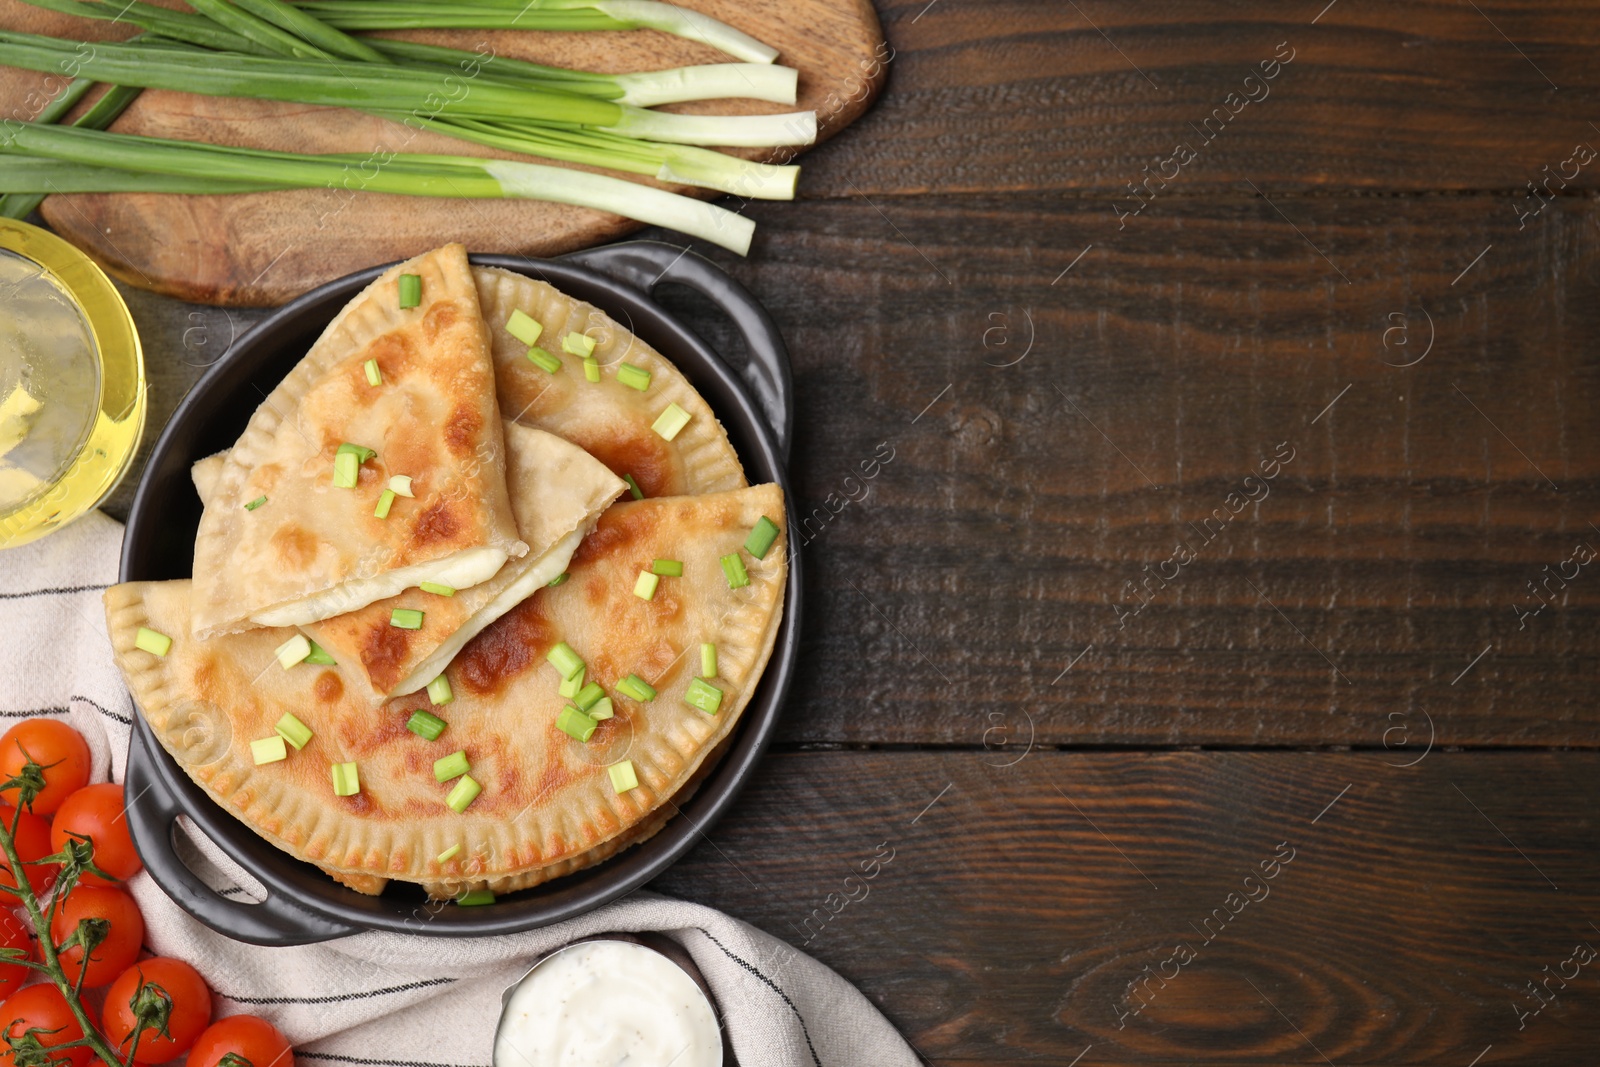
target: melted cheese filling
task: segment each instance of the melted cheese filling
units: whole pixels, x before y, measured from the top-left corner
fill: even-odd
[[[351,580],[329,590],[268,608],[249,617],[257,625],[275,627],[298,626],[351,612],[425,582],[444,584],[458,590],[469,588],[492,578],[509,558],[505,549],[479,547],[460,551],[437,560],[389,571],[371,578]]]

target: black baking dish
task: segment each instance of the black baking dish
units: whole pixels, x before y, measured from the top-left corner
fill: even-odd
[[[644,884],[686,853],[740,792],[771,737],[794,671],[799,645],[801,567],[797,557],[790,564],[783,616],[772,659],[726,750],[694,795],[656,836],[586,870],[478,907],[432,906],[416,886],[394,884],[378,897],[357,893],[275,847],[213,802],[162,749],[141,717],[136,717],[125,776],[130,830],[147,869],[171,898],[205,924],[236,939],[267,945],[304,944],[376,929],[440,936],[509,934],[577,916]],[[672,361],[706,399],[725,427],[752,483],[777,482],[790,499],[786,462],[793,416],[791,375],[784,345],[772,320],[746,290],[709,261],[687,250],[655,242],[627,242],[547,260],[495,255],[471,256],[473,264],[503,268],[538,278],[605,311]],[[121,581],[187,578],[192,572],[193,544],[201,509],[188,472],[193,461],[232,445],[254,411],[349,299],[387,268],[380,265],[329,283],[287,304],[240,339],[183,400],[152,450],[128,517],[120,574]],[[267,899],[259,905],[218,895],[185,866],[173,847],[177,816],[184,815],[267,889]],[[651,299],[658,285],[680,283],[701,292],[730,317],[744,339],[749,359],[739,371],[729,366],[701,338]]]

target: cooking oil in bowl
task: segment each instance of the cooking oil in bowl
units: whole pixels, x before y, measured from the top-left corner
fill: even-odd
[[[130,315],[109,279],[82,253],[48,232],[14,220],[0,218],[0,548],[22,544],[71,521],[99,503],[125,472],[142,432],[146,409],[142,351]]]

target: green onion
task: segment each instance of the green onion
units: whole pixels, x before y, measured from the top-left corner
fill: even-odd
[[[446,800],[447,807],[460,814],[481,794],[482,786],[469,775],[462,775],[448,794]]]
[[[310,655],[311,644],[308,638],[301,634],[296,634],[276,648],[274,654],[283,669],[288,669],[302,662]]]
[[[576,673],[562,681],[558,689],[559,695],[568,699],[573,699],[585,688],[586,669],[580,668]]]
[[[438,854],[436,858],[439,863],[445,863],[454,858],[461,852],[462,847],[459,842]]]
[[[591,682],[578,691],[572,698],[574,702],[580,710],[587,712],[605,695],[604,688],[597,683]]]
[[[700,647],[701,667],[701,677],[708,679],[717,676],[717,653],[715,643],[702,643]]]
[[[436,595],[450,597],[454,595],[456,591],[453,587],[440,583],[425,581],[418,586],[422,591]]]
[[[648,601],[652,600],[657,589],[660,579],[658,575],[649,571],[639,571],[633,591],[635,596]]]
[[[515,309],[511,313],[506,324],[506,328],[509,333],[520,341],[529,346],[535,345],[543,330],[542,324],[519,309]]]
[[[397,608],[392,610],[391,614],[390,625],[397,628],[411,630],[421,629],[424,621],[425,614],[422,610]]]
[[[587,358],[593,355],[596,341],[585,334],[574,332],[570,332],[563,337],[562,348],[568,353],[581,358]]]
[[[559,729],[577,741],[587,743],[597,726],[596,720],[574,706],[566,705],[558,716],[556,724]]]
[[[401,274],[398,279],[398,306],[402,309],[408,309],[418,307],[421,302],[421,279],[419,275],[411,274]]]
[[[293,714],[286,712],[280,718],[275,725],[274,729],[279,736],[290,744],[297,750],[303,749],[305,745],[314,736],[310,728]]]
[[[483,906],[493,904],[496,898],[494,893],[487,889],[475,889],[463,893],[454,900],[458,906]],[[470,803],[470,799],[461,805],[458,811],[464,810],[466,804]]]
[[[446,721],[424,709],[417,709],[412,712],[406,723],[406,729],[428,741],[433,741],[438,739],[447,725]]]
[[[619,368],[616,375],[617,382],[641,392],[648,390],[652,379],[651,372],[631,364],[623,363]]]
[[[286,759],[288,752],[284,737],[275,734],[271,736],[251,741],[250,746],[254,764],[258,766]]]
[[[436,781],[443,783],[468,773],[470,765],[464,750],[459,750],[435,761],[434,770]]]
[[[591,383],[597,383],[601,381],[601,372],[600,365],[597,359],[591,356],[583,359],[583,365],[586,380]]]
[[[388,480],[388,488],[400,497],[413,498],[412,481],[411,476],[395,475]]]
[[[335,455],[333,482],[334,486],[340,488],[356,488],[359,476],[360,459],[354,454],[342,452]]]
[[[366,379],[369,385],[375,387],[381,385],[383,381],[382,373],[376,359],[369,359],[363,364]]]
[[[245,509],[251,511],[255,510],[263,505],[267,502],[267,496],[263,495],[243,505]]]
[[[386,519],[397,495],[392,489],[384,488],[380,494],[374,510],[374,517],[381,519]]]
[[[584,663],[582,659],[564,640],[551,648],[547,654],[547,661],[557,669],[563,679],[570,678],[580,670],[584,669]]]
[[[615,684],[616,690],[633,699],[640,702],[647,702],[653,700],[657,694],[655,689],[636,674],[631,674]]]
[[[336,662],[330,654],[315,642],[310,643],[310,652],[303,662],[320,665],[336,665]]]
[[[363,463],[376,457],[376,451],[368,447],[348,442],[344,442],[337,447],[336,455],[350,454],[357,457],[358,462]]]
[[[751,530],[744,544],[744,549],[757,559],[763,559],[779,535],[780,530],[770,519],[763,515]]]
[[[159,657],[165,657],[172,646],[172,639],[168,636],[142,626],[136,631],[135,647]]]
[[[340,797],[353,796],[360,792],[360,784],[357,766],[356,762],[345,762],[332,765],[331,772],[334,794]]]
[[[723,691],[711,685],[702,678],[696,678],[691,681],[684,694],[683,699],[685,703],[707,714],[716,715],[723,697]]]
[[[452,702],[454,698],[450,684],[445,675],[441,674],[428,684],[426,691],[431,703],[435,706],[441,706]]]
[[[664,410],[652,425],[652,430],[665,440],[672,441],[690,420],[691,416],[678,405],[674,401]]]
[[[676,577],[681,577],[683,573],[683,563],[677,560],[663,559],[656,559],[652,561],[651,570],[656,575]]]
[[[615,790],[619,795],[638,787],[638,781],[636,771],[631,760],[625,759],[608,767],[608,774]]]
[[[634,500],[640,500],[644,499],[644,494],[635,479],[631,474],[624,474],[623,478],[629,489],[630,494]]]
[[[527,352],[527,358],[541,368],[552,374],[559,372],[562,368],[562,363],[560,359],[539,346],[531,346]]]
[[[547,588],[559,586],[566,582],[570,576],[569,572],[564,571],[547,583]]]
[[[742,588],[749,585],[749,577],[741,557],[736,552],[720,558],[720,564],[730,589]]]
[[[353,38],[282,0],[233,0],[234,4],[275,25],[323,52],[346,58],[380,63],[385,57],[367,42]]]
[[[610,697],[602,697],[586,710],[590,717],[597,722],[612,718],[614,714],[614,705]]]

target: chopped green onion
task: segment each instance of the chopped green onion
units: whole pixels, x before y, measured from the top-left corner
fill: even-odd
[[[749,577],[741,557],[736,552],[720,558],[720,563],[730,589],[742,588],[749,585]]]
[[[600,365],[597,359],[591,356],[583,359],[584,372],[586,380],[591,383],[597,383],[601,381],[601,372]]]
[[[383,384],[383,379],[380,367],[375,359],[367,359],[363,365],[366,379],[369,385],[375,387]]]
[[[263,495],[243,505],[245,509],[251,511],[255,510],[263,505],[267,502],[267,496]]]
[[[282,668],[286,670],[302,662],[310,655],[311,644],[308,638],[301,634],[297,634],[275,649],[275,655]]]
[[[587,711],[587,714],[597,722],[603,721],[612,718],[614,714],[614,704],[609,696],[599,698]]]
[[[359,476],[360,459],[354,454],[342,452],[335,456],[333,482],[334,486],[340,488],[356,488]]]
[[[396,475],[389,478],[388,486],[397,496],[409,498],[413,498],[412,481],[411,476],[401,475]]]
[[[487,889],[475,889],[463,893],[454,900],[458,906],[483,906],[493,904],[496,898],[494,893]],[[464,810],[464,805],[460,810]]]
[[[633,591],[635,596],[648,601],[653,599],[660,579],[659,575],[648,571],[639,571]]]
[[[592,717],[575,707],[567,704],[558,716],[556,724],[559,729],[579,742],[587,742],[596,728],[597,723]]]
[[[556,587],[566,582],[570,576],[569,573],[564,571],[547,583],[547,587]]]
[[[469,775],[463,774],[446,797],[446,805],[452,810],[458,813],[462,813],[475,800],[482,790],[482,786]]]
[[[411,274],[400,274],[398,281],[398,306],[402,309],[416,308],[421,302],[421,279],[419,275]]]
[[[441,674],[428,684],[426,691],[431,703],[435,706],[439,706],[450,703],[453,699],[453,692],[449,682],[445,675]]]
[[[625,759],[608,767],[608,774],[615,790],[619,795],[638,787],[638,782],[636,771],[631,760]]]
[[[562,339],[562,347],[564,351],[581,358],[588,358],[592,356],[595,346],[595,340],[582,333],[570,332]]]
[[[286,759],[288,752],[284,737],[276,734],[269,737],[253,740],[250,744],[254,764],[258,766]]]
[[[672,441],[690,420],[691,416],[673,401],[658,417],[652,425],[652,430],[665,440]]]
[[[440,583],[425,581],[419,584],[421,591],[441,596],[450,597],[454,595],[456,591],[453,587]]]
[[[635,479],[631,474],[624,474],[623,478],[629,489],[630,494],[634,500],[640,500],[644,499],[644,494]]]
[[[530,346],[535,345],[543,330],[542,324],[519,309],[512,311],[506,324],[507,331],[514,337],[523,343]]]
[[[619,367],[616,376],[617,382],[641,392],[648,390],[652,379],[652,373],[632,364],[624,363]]]
[[[711,685],[702,678],[695,678],[690,683],[685,692],[683,699],[688,705],[708,714],[716,715],[723,697],[723,691]]]
[[[779,528],[770,519],[763,515],[751,530],[744,544],[744,549],[757,559],[763,559],[779,535]]]
[[[303,662],[320,665],[336,665],[336,660],[324,649],[312,640],[310,643],[311,651]]]
[[[570,678],[580,670],[585,669],[583,659],[564,641],[554,646],[547,654],[547,661],[557,669],[563,679]]]
[[[587,712],[605,695],[604,688],[597,683],[591,682],[578,691],[572,698],[580,710]]]
[[[527,352],[527,358],[546,371],[552,374],[559,372],[562,368],[562,363],[560,359],[539,346],[530,346]]]
[[[425,615],[423,611],[415,609],[393,609],[391,613],[390,625],[397,628],[412,630],[416,630],[422,627]]]
[[[168,636],[142,626],[137,629],[135,644],[136,648],[150,653],[158,657],[165,657],[172,645],[172,639]]]
[[[637,701],[644,702],[654,700],[657,691],[636,674],[631,674],[614,685],[617,690]]]
[[[277,722],[274,727],[277,734],[297,750],[303,749],[305,745],[314,736],[309,727],[294,715],[286,712]]]
[[[435,761],[434,770],[436,781],[442,783],[461,776],[467,774],[471,768],[465,750],[459,750]]]
[[[715,643],[702,643],[700,647],[701,665],[701,677],[708,679],[717,676],[717,653]]]
[[[437,740],[445,729],[447,725],[446,721],[424,709],[417,709],[412,712],[407,721],[406,726],[407,730],[429,741]]]
[[[563,680],[559,687],[559,695],[570,700],[574,698],[585,688],[586,669],[581,667],[575,674]]]
[[[374,516],[381,519],[386,519],[397,495],[392,489],[386,488],[380,493],[379,499],[374,511]]]
[[[350,454],[355,455],[360,463],[364,463],[374,458],[377,454],[375,450],[361,445],[345,442],[338,447],[336,454]]]
[[[683,563],[677,560],[663,559],[654,559],[650,570],[656,575],[676,577],[681,577],[683,573]]]
[[[438,854],[436,858],[439,863],[445,863],[454,858],[461,852],[462,847],[459,842]]]
[[[355,762],[332,764],[331,771],[334,793],[338,797],[352,796],[360,792],[360,784],[357,766]]]

